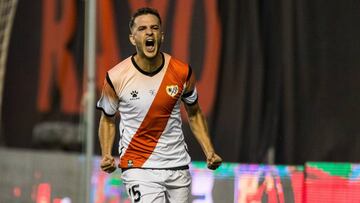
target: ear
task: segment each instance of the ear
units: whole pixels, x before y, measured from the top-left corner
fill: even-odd
[[[131,44],[135,46],[136,44],[134,36],[131,34],[129,34],[129,39],[131,43]]]
[[[164,32],[161,32],[161,43],[163,43],[165,35]]]

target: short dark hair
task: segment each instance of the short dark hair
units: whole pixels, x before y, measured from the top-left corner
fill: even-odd
[[[148,7],[145,7],[138,9],[132,16],[129,22],[129,25],[130,31],[134,25],[134,21],[136,17],[143,15],[150,14],[155,15],[159,20],[160,26],[161,24],[161,18],[157,10],[153,8]]]

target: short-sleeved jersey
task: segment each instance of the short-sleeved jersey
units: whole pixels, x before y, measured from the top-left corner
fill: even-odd
[[[165,53],[162,53],[163,59],[163,64],[154,72],[150,74],[143,71],[137,65],[133,56],[126,59],[108,71],[105,84],[110,85],[112,90],[103,90],[101,97],[96,105],[107,115],[114,115],[118,110],[120,114],[120,122],[119,126],[120,136],[119,146],[120,160],[119,167],[123,169],[130,168],[174,168],[184,166],[189,164],[191,160],[188,153],[182,130],[182,124],[180,112],[180,102],[183,96],[184,91],[191,74],[191,69],[189,65],[185,64]]]

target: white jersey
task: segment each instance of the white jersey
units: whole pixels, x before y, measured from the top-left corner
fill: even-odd
[[[97,104],[98,108],[102,109],[105,114],[110,115],[114,115],[118,110],[120,113],[120,122],[119,126],[120,134],[119,150],[120,154],[120,160],[119,167],[123,169],[132,168],[174,168],[188,165],[191,161],[184,138],[182,130],[182,124],[180,112],[180,103],[181,99],[188,103],[196,102],[197,98],[196,90],[185,96],[183,94],[191,74],[191,70],[189,66],[173,58],[169,54],[162,53],[163,59],[163,64],[155,72],[150,74],[143,71],[138,67],[134,60],[134,56],[129,57],[108,71],[107,78],[105,82],[110,85],[112,90],[109,90],[104,87],[102,95]]]

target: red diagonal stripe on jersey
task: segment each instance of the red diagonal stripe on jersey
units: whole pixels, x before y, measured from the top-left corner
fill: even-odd
[[[186,78],[186,74],[180,73],[174,73],[174,64],[170,62],[162,82],[155,97],[153,102],[150,107],[143,121],[135,134],[132,139],[125,153],[121,158],[120,163],[120,168],[137,167],[141,167],[153,152],[157,144],[159,139],[163,132],[167,124],[168,120],[175,105],[178,100],[181,93],[183,89],[184,78]],[[166,85],[178,85],[179,90],[177,95],[173,97],[169,96],[166,91]],[[176,75],[185,75],[185,77],[180,77]],[[132,166],[128,165],[129,162],[131,162]]]

